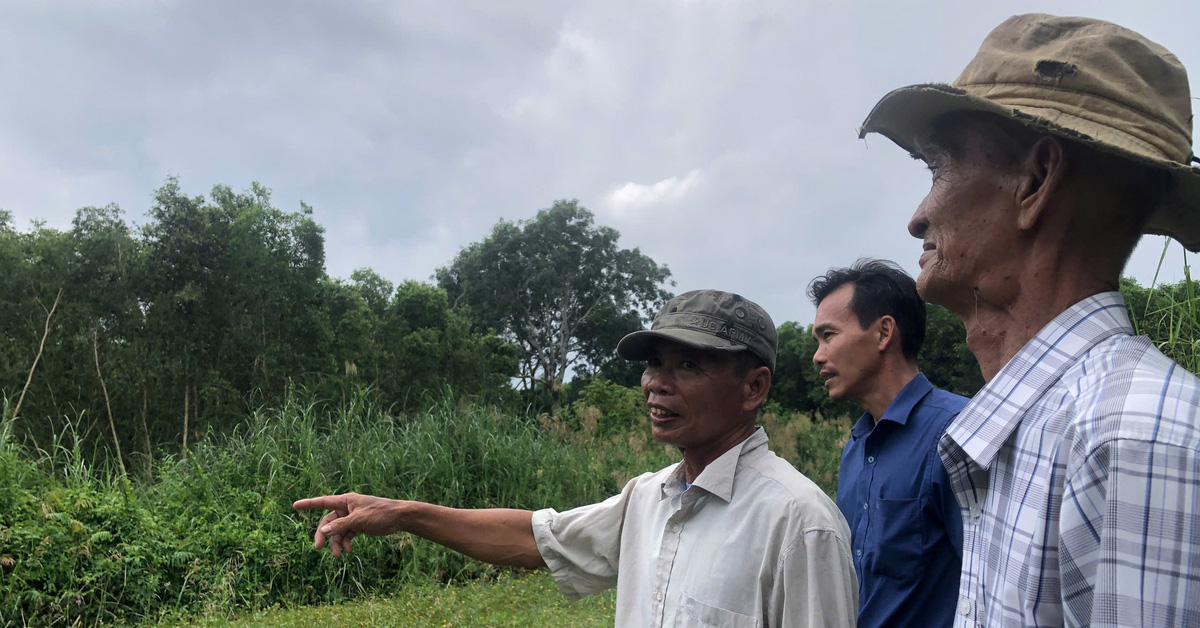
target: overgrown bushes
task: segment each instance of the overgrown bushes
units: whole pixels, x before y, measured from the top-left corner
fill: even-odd
[[[0,590],[0,625],[81,625],[137,621],[166,614],[225,613],[274,605],[311,604],[391,591],[409,581],[492,577],[498,570],[408,535],[358,540],[349,559],[338,560],[312,549],[311,533],[318,515],[295,513],[290,503],[299,497],[350,491],[431,501],[459,507],[567,508],[604,499],[635,474],[669,465],[679,454],[650,440],[646,415],[622,416],[633,390],[597,384],[592,399],[616,399],[617,418],[574,429],[575,417],[516,417],[484,407],[438,402],[419,414],[392,415],[362,394],[335,408],[293,393],[279,409],[258,411],[230,435],[213,434],[195,445],[189,457],[160,459],[151,477],[123,477],[100,461],[86,461],[67,430],[52,447],[31,457],[13,440],[9,424],[0,425]],[[765,412],[762,418],[773,438],[771,446],[831,491],[844,430],[840,424]]]

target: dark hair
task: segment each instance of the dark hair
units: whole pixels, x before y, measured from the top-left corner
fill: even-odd
[[[735,372],[739,375],[744,375],[755,369],[767,366],[766,362],[756,354],[749,350],[734,352],[734,364]]]
[[[883,316],[891,316],[895,321],[900,332],[902,353],[907,359],[915,361],[923,343],[926,331],[926,310],[925,303],[917,292],[915,281],[894,262],[876,259],[860,258],[852,267],[832,269],[810,282],[807,293],[813,304],[817,306],[830,294],[845,285],[853,285],[853,293],[849,304],[863,330]]]

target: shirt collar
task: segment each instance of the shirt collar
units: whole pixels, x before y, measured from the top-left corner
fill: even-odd
[[[916,405],[934,388],[923,373],[919,373],[909,381],[889,404],[881,417],[880,421],[889,421],[902,425],[906,425],[908,419]],[[864,413],[852,428],[852,436],[856,439],[861,438],[872,431],[876,423],[870,413]]]
[[[982,469],[988,469],[1001,448],[1027,413],[1050,387],[1060,380],[1065,371],[1098,343],[1116,334],[1132,335],[1133,331],[1123,297],[1116,291],[1101,293],[1084,299],[1061,313],[1036,334],[969,402],[947,428],[945,437],[954,443]]]
[[[731,501],[735,476],[741,457],[766,446],[768,439],[763,427],[758,427],[748,438],[731,448],[705,467],[692,484],[693,487],[701,488],[727,502]],[[674,471],[663,481],[661,498],[671,497],[685,490],[685,472],[682,463],[679,463]]]

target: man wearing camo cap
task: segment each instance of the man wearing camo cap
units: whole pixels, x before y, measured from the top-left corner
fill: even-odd
[[[848,526],[834,503],[812,482],[767,449],[767,436],[754,420],[769,391],[776,358],[777,334],[770,316],[758,305],[732,293],[705,290],[686,293],[669,300],[648,329],[628,334],[616,347],[621,358],[647,363],[641,381],[654,439],[680,449],[683,462],[632,479],[619,494],[598,503],[565,511],[465,510],[351,494],[299,500],[295,508],[332,510],[321,520],[314,539],[318,548],[328,540],[334,556],[348,550],[353,535],[411,532],[486,562],[531,568],[549,566],[563,594],[572,600],[617,587],[616,625],[623,627],[700,626],[853,627],[857,610],[857,583],[850,553]]]
[[[965,322],[968,344],[988,382],[948,427],[938,446],[961,508],[965,530],[955,626],[1200,626],[1200,381],[1135,334],[1118,287],[1123,268],[1143,232],[1171,235],[1192,251],[1200,248],[1200,170],[1193,167],[1191,102],[1186,72],[1174,54],[1136,32],[1095,19],[1022,14],[1002,23],[984,41],[977,55],[953,84],[915,85],[890,92],[874,107],[859,134],[879,132],[927,163],[932,173],[932,188],[909,222],[909,233],[923,241],[918,288],[925,300],[946,306]]]

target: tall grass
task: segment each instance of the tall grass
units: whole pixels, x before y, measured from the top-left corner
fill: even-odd
[[[1162,352],[1192,373],[1200,373],[1200,297],[1191,278],[1187,250],[1183,250],[1183,263],[1184,280],[1175,284],[1159,284],[1158,280],[1173,241],[1167,238],[1151,286],[1144,288],[1129,280],[1122,281],[1122,291],[1126,297],[1136,332],[1148,336]]]
[[[162,457],[149,478],[127,478],[71,448],[70,426],[52,448],[29,454],[12,441],[10,423],[0,425],[0,625],[88,625],[155,618],[165,612],[225,613],[277,604],[310,604],[391,591],[409,581],[493,577],[497,570],[406,534],[359,542],[348,559],[336,560],[311,548],[311,533],[318,515],[295,513],[289,504],[299,497],[350,491],[430,501],[458,507],[566,508],[607,498],[631,474],[664,466],[671,459],[661,446],[630,447],[627,436],[583,437],[545,429],[535,417],[504,415],[488,408],[439,401],[417,415],[392,415],[363,394],[337,408],[294,394],[280,408],[259,410],[231,435],[211,435],[196,445],[188,458]]]
[[[434,502],[457,507],[568,508],[605,499],[637,473],[658,469],[678,459],[678,452],[650,440],[646,415],[623,432],[599,429],[615,420],[603,414],[627,409],[580,408],[589,417],[513,416],[486,407],[456,404],[450,394],[417,414],[391,414],[363,393],[336,407],[295,392],[279,408],[256,410],[230,435],[211,434],[194,446],[187,458],[162,456],[148,475],[126,476],[103,460],[84,459],[70,421],[48,448],[31,451],[13,441],[11,421],[0,425],[0,626],[89,625],[132,622],[169,616],[227,614],[277,605],[307,605],[369,595],[386,595],[411,582],[492,578],[501,571],[409,535],[357,540],[354,552],[340,561],[312,548],[311,537],[319,513],[296,513],[290,506],[296,498],[351,491]],[[847,425],[810,422],[806,416],[767,412],[762,418],[776,450],[832,492]]]

